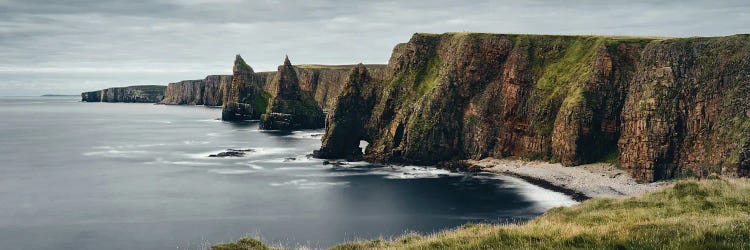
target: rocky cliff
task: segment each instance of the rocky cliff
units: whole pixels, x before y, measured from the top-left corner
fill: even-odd
[[[159,103],[174,105],[195,105],[218,106],[222,106],[228,97],[232,81],[232,75],[208,75],[205,79],[197,80],[187,80],[168,84],[166,90],[164,99]]]
[[[630,84],[623,112],[622,134],[619,145],[622,166],[628,168],[639,178],[645,180],[656,180],[682,175],[705,176],[712,173],[747,176],[750,166],[750,35],[737,35],[728,37],[706,38],[688,38],[653,41],[644,48],[635,70],[635,75]]]
[[[278,72],[254,72],[250,66],[238,55],[235,60],[233,71],[234,77],[228,95],[227,102],[223,106],[222,119],[231,121],[242,120],[258,120],[265,112],[278,90],[279,81],[275,80]],[[329,110],[343,88],[344,81],[348,73],[355,65],[298,65],[293,67],[301,93],[312,96],[318,107],[325,111]],[[366,65],[366,67],[379,76],[385,75],[386,65]]]
[[[310,92],[304,92],[301,90],[300,81],[297,75],[296,70],[292,65],[287,56],[283,65],[279,66],[278,71],[273,80],[273,85],[276,87],[273,93],[273,97],[270,101],[267,109],[261,117],[260,129],[277,130],[308,129],[323,128],[325,117],[322,108],[313,98]]]
[[[166,86],[152,85],[137,85],[139,86],[117,87],[109,88],[101,90],[81,93],[82,101],[87,102],[118,102],[141,103],[155,103],[159,102],[164,98]]]
[[[492,157],[519,157],[557,161],[570,165],[617,159],[639,179],[649,181],[686,174],[705,175],[712,173],[731,175],[746,175],[749,169],[750,103],[747,92],[750,85],[748,59],[750,40],[747,35],[717,38],[666,39],[622,37],[520,35],[449,33],[440,35],[415,34],[409,42],[395,47],[384,77],[368,77],[368,72],[358,67],[351,71],[327,121],[328,128],[318,155],[327,158],[356,158],[359,140],[369,141],[365,156],[367,160],[427,164],[450,160]]]

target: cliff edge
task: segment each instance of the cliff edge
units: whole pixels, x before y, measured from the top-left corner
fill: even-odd
[[[373,161],[430,164],[453,160],[516,157],[560,162],[568,166],[615,159],[641,181],[649,181],[688,175],[706,176],[715,173],[731,176],[746,176],[750,167],[750,98],[746,94],[750,87],[750,37],[744,35],[710,38],[660,39],[654,38],[589,36],[516,35],[468,33],[415,34],[409,42],[395,46],[384,78],[371,84],[377,88],[372,93],[365,91],[344,91],[333,109],[333,113],[357,113],[363,117],[352,117],[363,122],[354,122],[330,116],[320,152],[324,158],[354,158],[358,149],[353,143],[325,143],[347,141],[347,135],[369,142],[364,158]],[[349,80],[345,89],[360,89],[363,81]],[[352,108],[358,112],[340,111]]]

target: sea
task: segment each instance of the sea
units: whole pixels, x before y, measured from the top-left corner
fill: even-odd
[[[291,248],[318,249],[349,241],[393,238],[412,232],[427,234],[458,227],[468,223],[520,223],[531,219],[554,207],[571,205],[577,203],[566,195],[539,187],[513,177],[479,173],[454,173],[429,166],[389,165],[354,162],[342,164],[325,164],[324,160],[312,158],[309,154],[319,147],[324,130],[278,131],[261,131],[257,122],[226,122],[219,120],[221,109],[201,106],[175,106],[135,103],[84,103],[77,97],[0,97],[0,248],[36,250],[58,249],[206,249],[216,243],[234,241],[242,237],[255,237],[270,245]],[[229,149],[248,150],[243,157],[208,157]]]

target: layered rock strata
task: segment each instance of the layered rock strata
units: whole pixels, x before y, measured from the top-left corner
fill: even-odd
[[[277,73],[274,78],[273,82],[276,87],[272,98],[266,111],[261,117],[260,128],[270,130],[314,129],[323,127],[325,117],[322,109],[309,92],[303,92],[300,86],[300,82],[295,69],[290,62],[288,57],[286,57],[283,65],[279,66]]]
[[[173,105],[194,105],[217,106],[222,106],[228,97],[232,82],[232,75],[208,75],[205,79],[195,80],[186,80],[173,83],[169,83],[166,90],[164,99],[159,103]]]
[[[409,42],[395,47],[384,78],[369,80],[360,68],[354,68],[327,121],[328,127],[318,154],[326,158],[357,158],[359,140],[369,141],[364,158],[374,161],[432,164],[443,161],[466,159],[517,157],[558,161],[568,166],[600,161],[617,161],[644,182],[686,175],[748,175],[750,124],[750,99],[747,94],[750,86],[750,38],[746,35],[715,38],[668,39],[624,37],[521,35],[449,33],[440,35],[415,34]]]
[[[278,72],[255,72],[238,54],[233,71],[234,76],[228,96],[227,101],[223,106],[222,119],[230,121],[249,120],[258,120],[267,109],[278,88],[279,81],[275,80]],[[301,93],[312,96],[314,101],[321,110],[328,111],[343,88],[345,79],[348,73],[355,65],[298,65],[293,67]],[[384,76],[386,65],[365,65],[376,76]]]

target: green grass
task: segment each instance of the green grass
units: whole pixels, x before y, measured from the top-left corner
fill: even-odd
[[[269,104],[269,100],[271,99],[271,95],[268,93],[264,91],[260,90],[260,95],[254,95],[254,107],[257,114],[261,114],[265,113],[267,109]]]
[[[223,243],[215,245],[210,248],[212,250],[268,250],[275,249],[269,247],[260,241],[256,239],[248,238],[242,238],[235,243]]]
[[[460,228],[431,235],[421,235],[411,234],[391,240],[381,239],[341,244],[332,248],[337,250],[360,249],[750,249],[750,182],[746,178],[696,181],[680,181],[669,187],[637,197],[621,199],[595,198],[571,207],[552,209],[542,216],[525,224],[515,225],[468,224]]]
[[[553,128],[555,116],[560,109],[571,109],[583,101],[583,88],[593,70],[593,60],[597,50],[606,40],[602,37],[537,37],[532,43],[537,44],[534,48],[532,63],[533,71],[538,75],[529,104],[537,107],[531,109],[541,111],[534,119],[533,126],[538,134],[551,135]],[[545,49],[537,49],[544,48],[552,44],[559,44],[565,50],[559,50],[555,53],[551,53]]]

